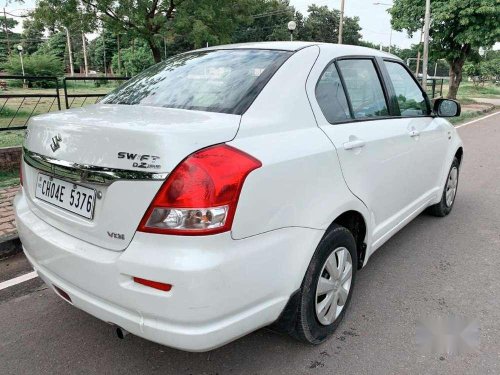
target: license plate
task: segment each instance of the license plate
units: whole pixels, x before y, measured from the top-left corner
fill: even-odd
[[[89,219],[93,218],[96,193],[94,189],[92,189],[39,173],[37,179],[35,195],[37,198],[53,205]]]

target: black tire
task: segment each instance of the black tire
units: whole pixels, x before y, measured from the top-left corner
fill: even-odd
[[[460,164],[457,158],[455,157],[450,168],[449,172],[447,176],[447,181],[443,190],[440,202],[436,204],[429,207],[427,211],[430,214],[437,217],[444,217],[448,215],[451,211],[455,202],[457,190],[456,189],[453,198],[453,199],[450,205],[447,204],[446,199],[446,194],[448,187],[448,182],[452,171],[455,167],[457,170],[457,184],[456,188],[458,190],[458,183],[460,171]]]
[[[343,227],[338,225],[334,225],[320,242],[313,256],[303,280],[299,296],[297,315],[295,319],[295,326],[291,334],[296,338],[304,342],[317,345],[323,342],[334,333],[344,316],[349,304],[354,286],[357,266],[357,259],[356,242],[350,231]],[[337,318],[329,325],[324,325],[320,323],[316,315],[315,305],[316,301],[316,287],[324,264],[332,252],[339,247],[344,247],[349,251],[352,261],[352,279],[347,299],[342,310]]]

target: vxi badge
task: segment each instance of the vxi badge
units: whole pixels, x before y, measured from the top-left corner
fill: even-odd
[[[118,159],[125,159],[133,161],[132,166],[137,168],[152,169],[160,169],[161,165],[156,162],[161,158],[159,156],[149,155],[145,154],[143,155],[135,153],[123,152],[118,152]]]

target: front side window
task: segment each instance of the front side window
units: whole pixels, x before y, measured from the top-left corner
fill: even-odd
[[[144,71],[104,98],[101,103],[133,105],[142,105],[226,113],[242,114],[253,101],[267,82],[286,59],[290,56],[291,52],[272,50],[235,50],[224,50],[200,51],[178,55],[168,59]]]
[[[378,76],[374,63],[371,59],[350,59],[338,61],[338,65],[343,78],[353,111],[354,118],[359,119],[388,116],[388,109],[381,83]]]
[[[331,123],[339,122],[347,120],[351,118],[348,104],[344,90],[336,68],[334,63],[331,63],[325,70],[318,81],[315,92],[317,101],[327,121]]]
[[[400,63],[385,61],[385,65],[387,69],[397,97],[397,101],[400,109],[401,116],[406,117],[424,116],[428,115],[428,109],[426,99],[422,91],[416,82],[412,78],[409,73]]]

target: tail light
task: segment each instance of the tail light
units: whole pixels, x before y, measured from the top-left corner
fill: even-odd
[[[141,221],[138,231],[165,234],[188,235],[200,235],[220,233],[230,230],[236,209],[239,196],[244,182],[249,173],[262,165],[260,161],[242,151],[227,145],[217,145],[197,151],[189,156],[174,169],[160,189]]]

